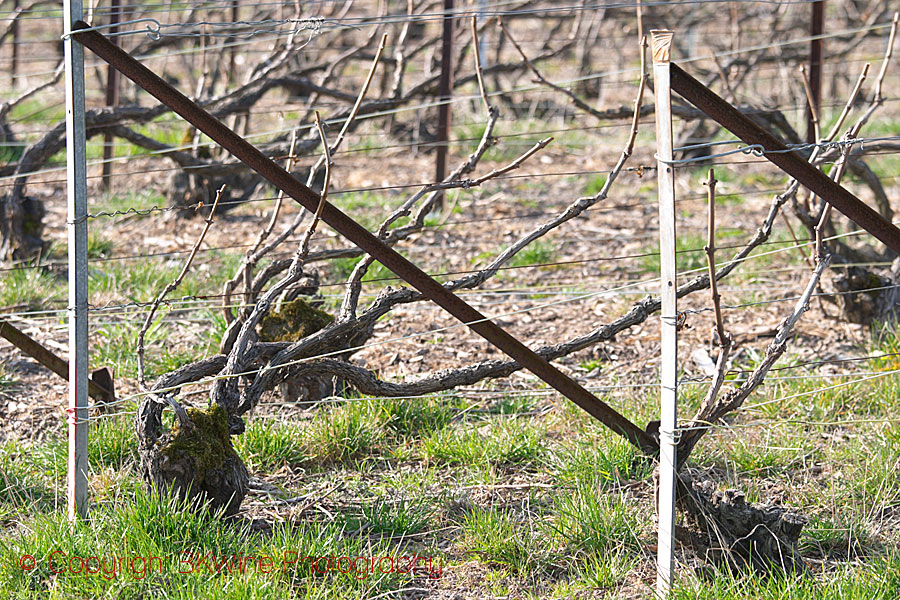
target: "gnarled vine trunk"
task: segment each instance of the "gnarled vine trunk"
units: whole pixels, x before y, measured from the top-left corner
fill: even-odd
[[[45,246],[42,236],[44,225],[43,221],[45,210],[42,202],[32,197],[18,197],[13,194],[8,194],[0,197],[0,259],[7,261],[18,261],[31,259],[41,254]]]

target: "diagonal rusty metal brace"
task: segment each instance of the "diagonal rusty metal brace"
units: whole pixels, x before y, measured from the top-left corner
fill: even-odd
[[[69,363],[20,330],[4,319],[0,319],[0,336],[8,341],[20,350],[57,375],[68,381],[69,375]],[[115,401],[114,384],[111,373],[108,368],[104,367],[93,372],[88,382],[88,392],[90,396],[102,404],[98,405],[103,407]]]
[[[794,152],[790,152],[788,147],[675,64],[671,64],[671,85],[674,90],[714,120],[748,144],[762,146],[764,157],[830,204],[893,251],[900,254],[900,230],[894,225],[850,192],[835,182]]]

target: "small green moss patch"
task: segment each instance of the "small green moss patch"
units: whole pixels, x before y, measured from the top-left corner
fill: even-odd
[[[304,338],[322,329],[334,321],[334,317],[326,312],[312,306],[303,299],[299,298],[292,301],[284,303],[279,311],[274,311],[262,319],[258,331],[261,342],[294,342]]]

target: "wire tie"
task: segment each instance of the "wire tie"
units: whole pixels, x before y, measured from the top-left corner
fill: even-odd
[[[68,32],[63,34],[60,39],[67,40],[74,34],[78,34],[91,31],[99,31],[118,26],[135,24],[140,23],[148,23],[145,30],[149,38],[155,41],[160,39],[161,35],[161,26],[160,22],[152,18],[142,18],[131,20],[90,27]],[[139,33],[139,31],[127,31],[109,35],[114,36],[126,35],[134,33]]]

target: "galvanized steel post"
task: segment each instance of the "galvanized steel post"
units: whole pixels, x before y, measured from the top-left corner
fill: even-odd
[[[64,28],[67,171],[68,290],[69,383],[68,404],[68,458],[67,501],[69,518],[86,517],[88,508],[87,474],[88,466],[88,384],[89,378],[88,355],[88,298],[86,144],[84,94],[84,52],[82,44],[74,40],[70,34],[75,23],[81,21],[83,14],[82,0],[64,0]]]

